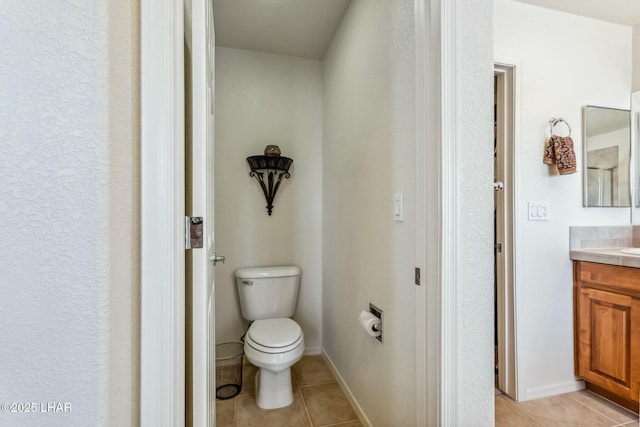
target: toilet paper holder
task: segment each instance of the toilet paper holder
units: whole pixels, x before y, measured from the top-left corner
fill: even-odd
[[[369,312],[380,319],[380,335],[376,337],[374,337],[382,343],[383,341],[384,319],[383,311],[382,310],[371,303],[369,303]]]

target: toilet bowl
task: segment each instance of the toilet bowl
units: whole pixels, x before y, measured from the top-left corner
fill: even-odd
[[[236,270],[236,279],[242,313],[245,319],[252,322],[245,336],[244,350],[247,361],[260,368],[256,376],[256,404],[263,409],[273,409],[288,406],[293,402],[291,379],[291,366],[301,358],[305,349],[303,332],[299,325],[291,318],[295,313],[301,270],[296,266],[281,266],[277,267],[263,267],[243,268]]]
[[[246,335],[244,348],[247,361],[260,368],[256,375],[256,404],[263,409],[273,409],[288,406],[293,402],[293,396],[291,382],[291,366],[301,359],[305,349],[303,333],[299,325],[290,318],[276,318],[272,319],[258,320],[253,322]]]

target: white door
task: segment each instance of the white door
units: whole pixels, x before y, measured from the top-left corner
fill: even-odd
[[[203,216],[203,249],[192,249],[192,390],[193,426],[215,426],[215,366],[214,263],[212,259],[215,255],[214,222],[213,172],[214,162],[214,56],[215,42],[212,5],[211,0],[193,0],[191,12],[192,36],[191,40],[192,134],[191,173],[192,185],[191,200],[192,216]]]
[[[495,255],[496,289],[495,297],[497,345],[496,351],[497,359],[498,389],[513,399],[517,399],[515,338],[515,282],[514,267],[515,263],[514,210],[515,189],[514,164],[516,113],[516,66],[496,63],[494,67],[495,85],[495,159],[494,163],[495,181],[502,183],[503,187],[495,187]]]

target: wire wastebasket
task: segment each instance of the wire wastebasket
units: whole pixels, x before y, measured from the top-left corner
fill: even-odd
[[[228,342],[216,345],[216,398],[222,400],[229,399],[240,393],[242,386],[242,381],[243,351],[244,347],[243,343],[237,342]]]

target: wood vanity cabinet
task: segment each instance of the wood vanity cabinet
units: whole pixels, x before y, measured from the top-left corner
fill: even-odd
[[[637,412],[640,392],[640,269],[580,261],[574,261],[574,330],[575,364],[576,375],[585,380],[587,388]]]

